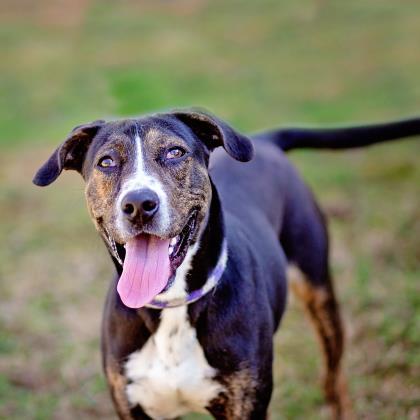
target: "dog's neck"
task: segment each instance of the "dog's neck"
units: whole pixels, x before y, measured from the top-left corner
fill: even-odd
[[[218,193],[212,182],[212,196],[206,225],[200,237],[197,242],[199,243],[198,249],[191,264],[191,268],[187,276],[187,291],[190,292],[201,288],[206,282],[210,274],[219,262],[223,252],[223,247],[226,242],[225,234],[223,213]]]

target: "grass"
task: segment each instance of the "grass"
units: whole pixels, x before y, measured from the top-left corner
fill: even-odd
[[[313,1],[211,1],[103,2],[88,0],[59,3],[44,0],[25,6],[6,0],[0,6],[1,73],[0,158],[0,233],[4,244],[0,249],[0,419],[34,419],[115,418],[100,369],[99,344],[100,313],[111,265],[84,208],[82,183],[77,174],[68,173],[47,190],[36,189],[29,183],[35,170],[74,125],[97,118],[139,114],[165,108],[202,105],[245,131],[299,122],[305,125],[369,122],[418,114],[420,93],[418,45],[420,4],[413,0],[397,5],[389,0],[341,2]],[[358,151],[334,153],[296,152],[291,157],[316,194],[330,221],[333,271],[345,319],[347,334],[346,367],[356,418],[377,419],[420,417],[419,298],[420,253],[419,142],[409,140]],[[320,360],[317,344],[300,308],[292,300],[276,339],[275,386],[271,410],[273,419],[327,418],[317,380]]]

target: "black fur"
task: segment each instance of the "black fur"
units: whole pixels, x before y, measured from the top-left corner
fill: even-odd
[[[388,123],[367,125],[361,126],[323,129],[305,128],[288,128],[278,129],[253,135],[252,139],[272,142],[285,151],[304,148],[331,149],[343,149],[363,147],[377,143],[394,140],[400,138],[416,136],[420,134],[420,118],[414,118]]]
[[[177,111],[172,113],[181,121],[188,126],[199,139],[204,142],[210,151],[214,150],[216,147],[223,146],[229,155],[240,162],[247,162],[251,160],[254,154],[251,141],[245,136],[234,130],[224,122],[213,116],[207,113],[196,111]]]
[[[80,172],[88,149],[93,139],[105,121],[99,120],[85,125],[81,125],[74,128],[69,136],[54,152],[47,161],[37,172],[32,182],[38,186],[47,186],[57,179],[63,169],[72,169]]]

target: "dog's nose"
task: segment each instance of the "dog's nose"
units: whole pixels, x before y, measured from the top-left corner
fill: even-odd
[[[148,221],[154,216],[158,209],[159,205],[159,199],[156,193],[149,189],[142,189],[140,190],[132,191],[127,193],[124,197],[121,203],[121,208],[123,212],[128,220],[132,221],[136,219],[140,219],[143,223]]]

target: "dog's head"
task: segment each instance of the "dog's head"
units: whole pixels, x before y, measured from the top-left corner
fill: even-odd
[[[86,183],[86,197],[89,210],[95,225],[114,253],[124,245],[125,251],[123,272],[118,285],[118,290],[123,301],[128,307],[139,307],[149,302],[166,287],[169,281],[183,261],[189,248],[194,244],[205,222],[211,199],[211,186],[207,168],[210,151],[219,146],[223,146],[228,154],[238,161],[247,161],[252,158],[253,148],[250,140],[216,118],[205,113],[193,111],[181,111],[142,118],[110,122],[98,121],[76,127],[39,170],[33,179],[36,185],[45,186],[55,181],[64,168],[80,171]]]

